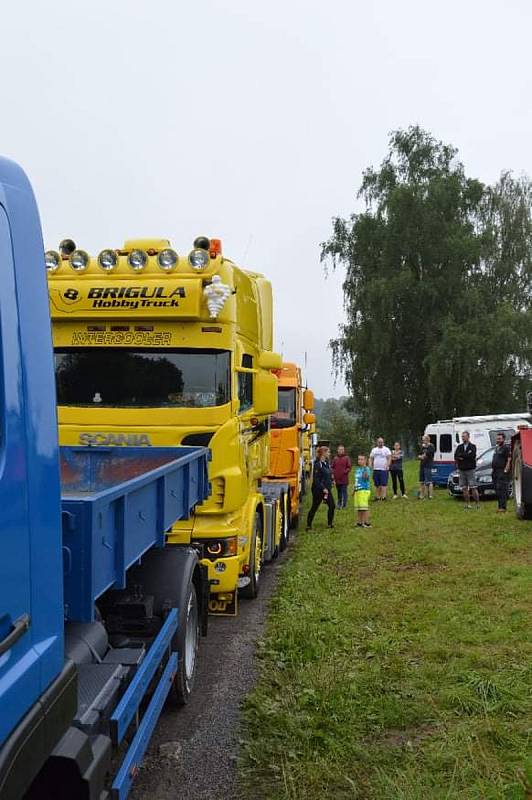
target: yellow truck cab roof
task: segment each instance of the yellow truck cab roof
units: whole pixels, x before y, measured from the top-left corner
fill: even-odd
[[[257,344],[260,349],[272,351],[273,342],[273,305],[271,283],[260,274],[244,270],[222,255],[220,240],[199,237],[190,251],[176,252],[166,238],[138,238],[127,240],[122,248],[109,248],[91,256],[68,239],[69,247],[59,251],[46,251],[51,316],[54,325],[79,323],[112,322],[120,320],[135,321],[158,320],[166,324],[196,321],[216,326],[233,325],[239,334]],[[196,245],[201,240],[203,247]]]

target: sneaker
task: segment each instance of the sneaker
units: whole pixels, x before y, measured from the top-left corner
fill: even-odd
[[[356,527],[360,527],[360,528],[364,527],[364,523],[357,522],[356,525]]]
[[[305,532],[309,532],[313,529],[312,528],[308,526],[305,528]]]
[[[430,495],[429,494],[428,499],[431,500],[433,499],[433,495]]]
[[[362,527],[366,528],[370,528],[372,527],[371,523],[367,522],[366,523],[362,523]]]
[[[407,494],[403,494],[402,497],[402,499],[408,499],[408,495]]]
[[[505,508],[498,508],[497,511],[497,513],[506,513],[507,509]]]
[[[386,497],[382,497],[381,499],[382,501],[386,501],[387,499]]]
[[[394,494],[393,497],[394,501],[396,499],[398,499],[398,495]]]
[[[379,497],[374,497],[373,500],[373,502],[376,502],[380,501],[381,498]]]
[[[467,504],[464,505],[464,510],[466,510],[466,511],[471,509],[472,508],[471,505]]]
[[[334,525],[328,525],[327,527],[330,529],[334,529]]]

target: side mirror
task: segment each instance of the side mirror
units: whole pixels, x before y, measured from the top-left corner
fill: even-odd
[[[310,411],[314,410],[314,394],[310,389],[306,389],[303,394],[303,406],[305,410]]]
[[[306,425],[310,425],[315,424],[316,420],[316,415],[312,413],[308,412],[306,412],[303,416],[303,421]]]
[[[258,416],[273,414],[278,410],[278,382],[276,376],[269,372],[257,372],[254,376],[254,392],[253,411]]]
[[[280,369],[282,366],[282,358],[280,354],[269,351],[263,351],[259,354],[258,361],[258,367],[265,370]]]

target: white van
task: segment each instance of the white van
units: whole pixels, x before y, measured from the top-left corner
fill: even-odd
[[[440,486],[446,486],[449,474],[455,469],[454,452],[461,440],[462,431],[469,431],[471,440],[477,447],[477,456],[495,445],[495,438],[498,431],[504,432],[508,440],[520,425],[530,425],[532,417],[528,412],[518,413],[463,417],[458,417],[448,420],[441,420],[426,426],[425,433],[430,436],[431,441],[435,448],[435,454],[433,472],[433,482]]]

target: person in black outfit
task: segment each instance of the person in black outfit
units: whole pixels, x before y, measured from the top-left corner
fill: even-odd
[[[480,509],[479,495],[476,480],[476,445],[470,441],[470,435],[468,431],[462,431],[462,442],[455,450],[454,456],[459,472],[459,485],[463,492],[464,504],[465,509],[471,508],[470,503],[470,491],[476,504],[476,508]]]
[[[504,433],[499,432],[496,436],[496,446],[492,461],[492,477],[496,492],[498,503],[498,512],[506,512],[510,476],[511,472],[511,448],[506,442]]]
[[[326,503],[328,507],[327,521],[329,529],[333,527],[335,504],[332,492],[332,474],[328,459],[329,451],[327,447],[319,447],[316,459],[313,466],[312,498],[312,504],[308,513],[306,529],[307,531],[311,530],[312,522],[317,511],[322,502]]]

